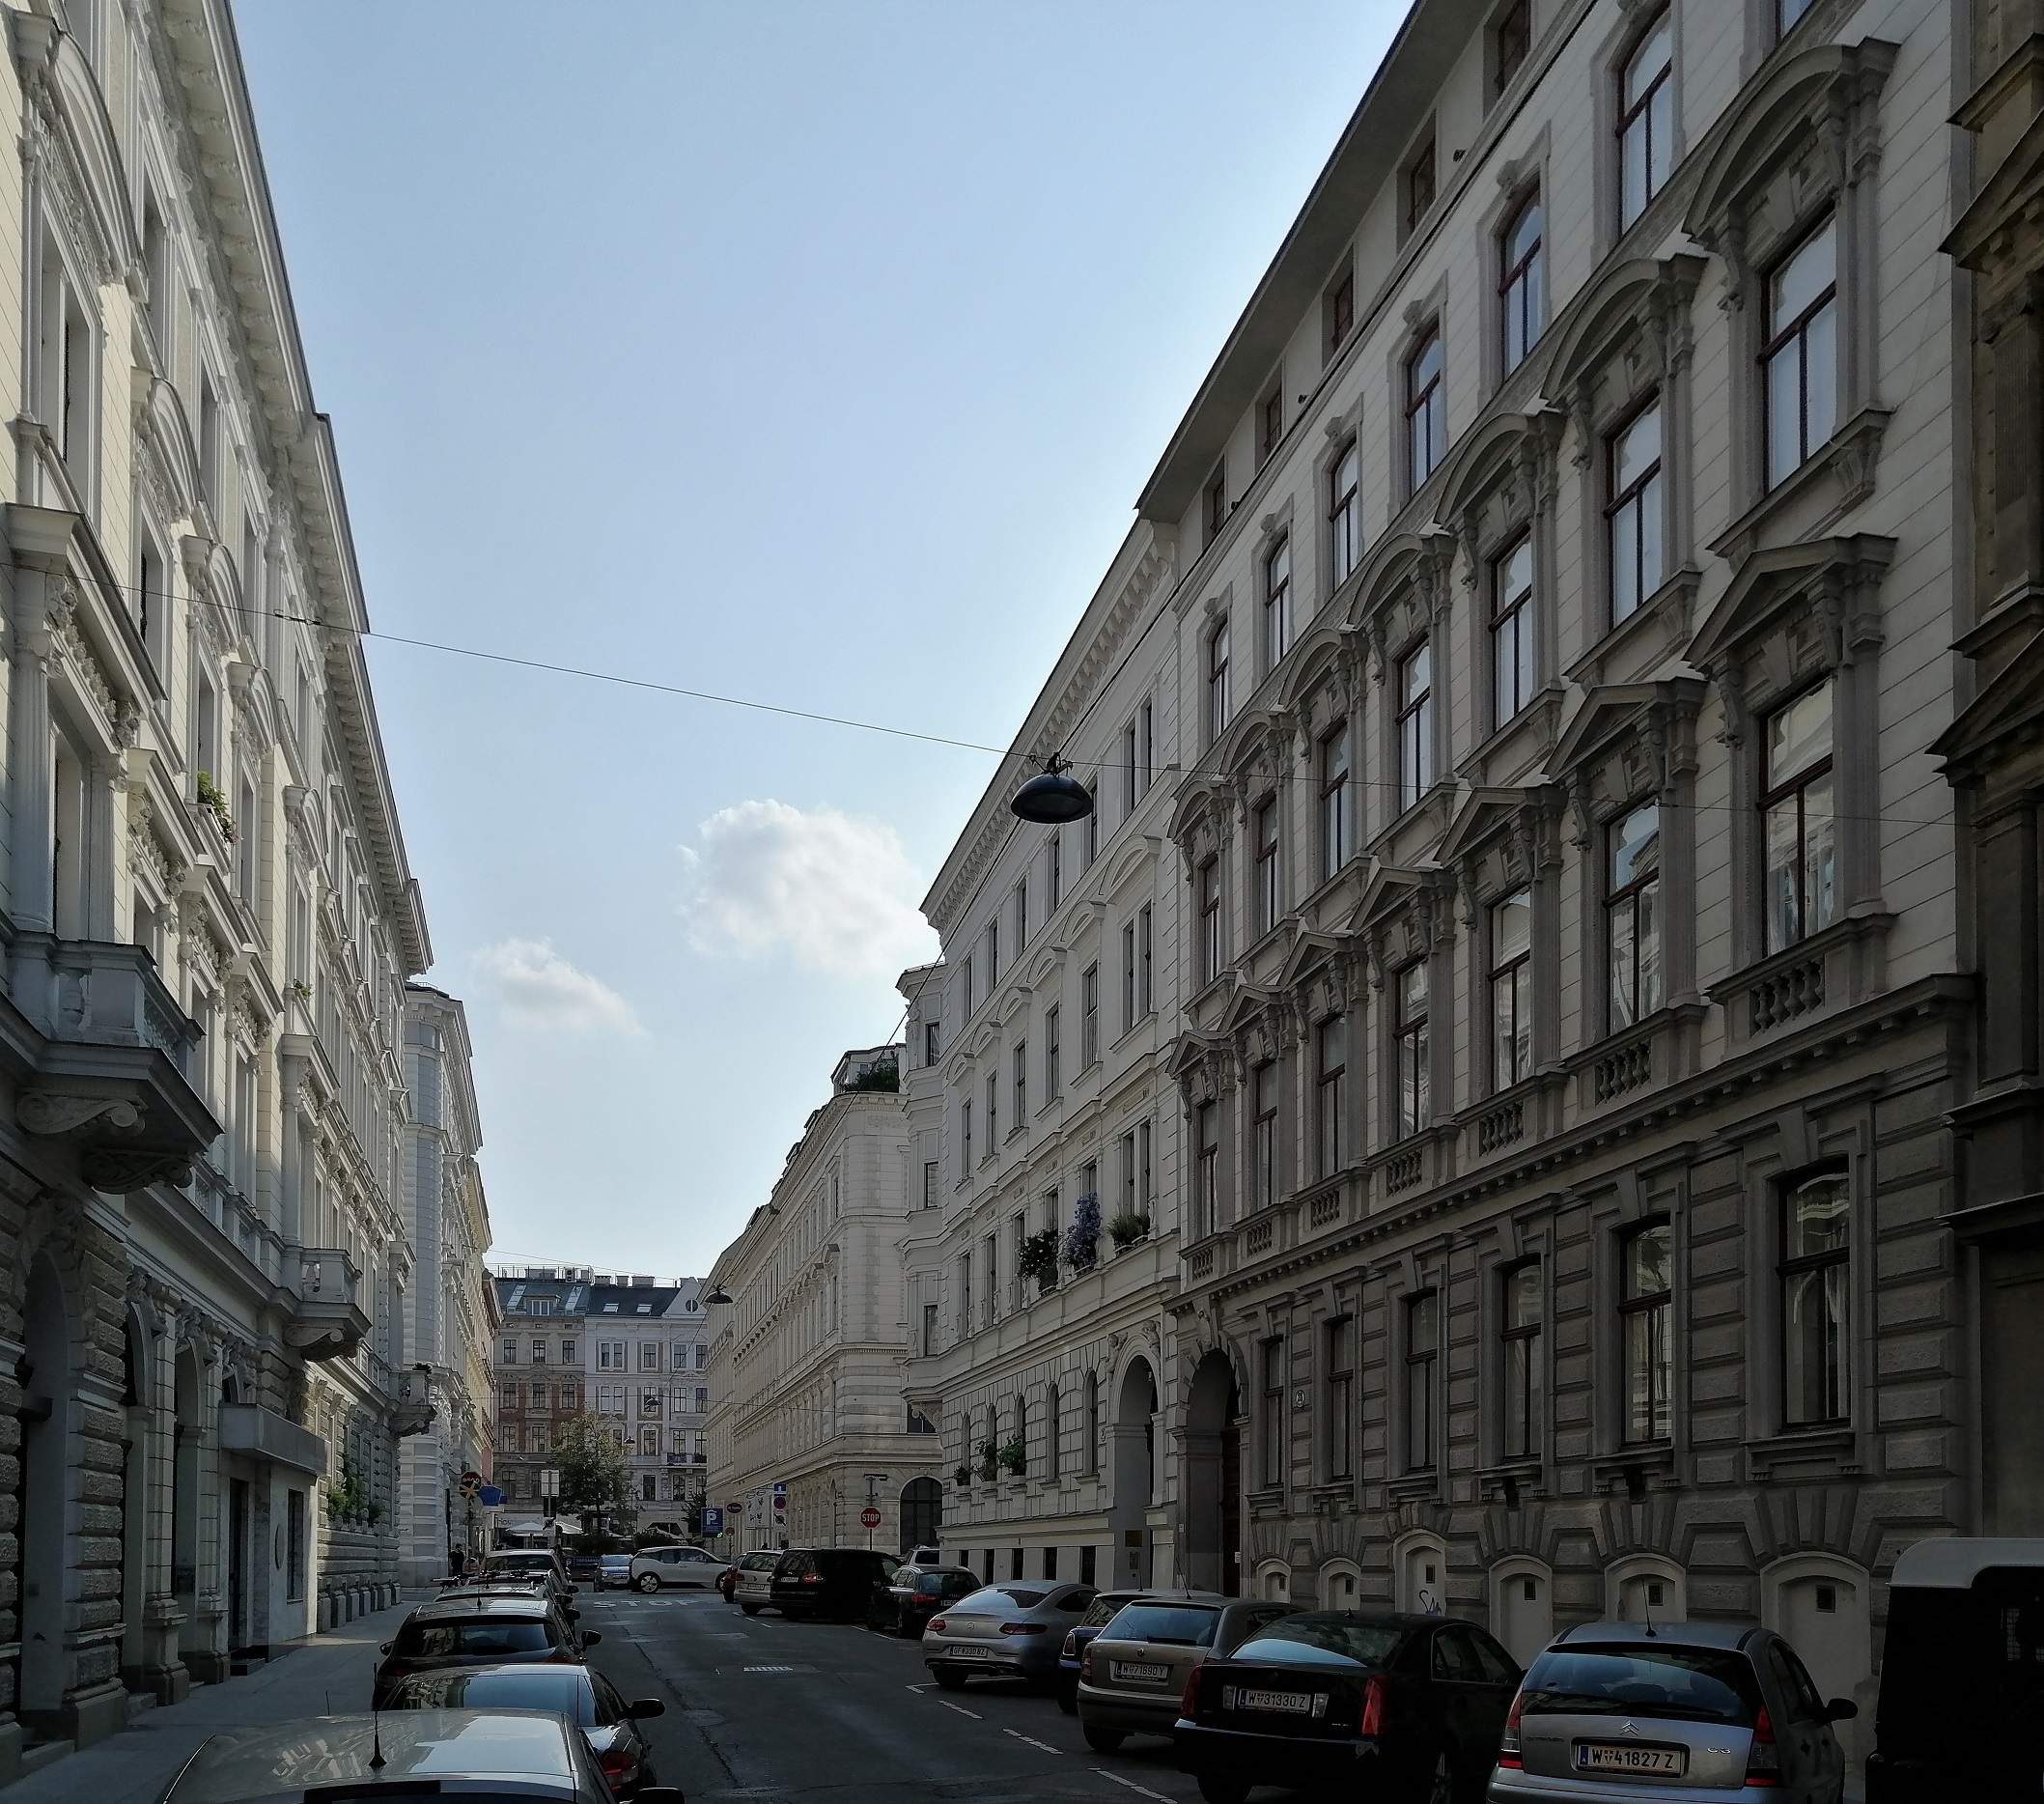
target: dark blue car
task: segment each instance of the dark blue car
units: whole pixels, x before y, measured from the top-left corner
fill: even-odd
[[[1078,1625],[1067,1633],[1062,1646],[1054,1687],[1059,1706],[1066,1714],[1076,1714],[1080,1657],[1085,1648],[1128,1602],[1150,1593],[1138,1589],[1105,1591],[1098,1593]]]

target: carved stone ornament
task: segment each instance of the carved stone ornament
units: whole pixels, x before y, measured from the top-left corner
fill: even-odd
[[[126,1149],[97,1148],[81,1155],[80,1175],[96,1190],[110,1195],[133,1194],[161,1183],[180,1188],[190,1182],[192,1154],[169,1149]]]
[[[70,1134],[103,1116],[103,1126],[117,1133],[135,1133],[145,1125],[144,1111],[135,1103],[126,1098],[82,1096],[29,1090],[18,1098],[15,1111],[17,1123],[29,1134],[47,1138]]]

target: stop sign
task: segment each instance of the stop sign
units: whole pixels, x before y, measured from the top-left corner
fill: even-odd
[[[882,1523],[882,1512],[877,1507],[869,1506],[862,1510],[860,1518],[861,1525],[869,1529],[877,1528]]]

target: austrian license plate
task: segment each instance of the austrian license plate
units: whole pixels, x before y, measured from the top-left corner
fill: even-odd
[[[992,1657],[990,1649],[984,1647],[968,1645],[953,1645],[946,1649],[948,1655],[953,1658],[968,1659],[986,1659]]]
[[[1243,1709],[1300,1714],[1310,1714],[1313,1694],[1242,1688],[1238,1693],[1238,1707]]]
[[[1576,1750],[1577,1770],[1643,1774],[1661,1777],[1680,1778],[1686,1772],[1686,1750],[1676,1748],[1617,1744],[1579,1743]]]
[[[1113,1661],[1112,1674],[1115,1679],[1128,1682],[1162,1682],[1169,1677],[1169,1667],[1162,1663]]]

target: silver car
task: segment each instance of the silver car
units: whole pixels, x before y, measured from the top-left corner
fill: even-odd
[[[1534,1659],[1512,1705],[1489,1792],[1490,1804],[1635,1804],[1765,1799],[1771,1804],[1839,1804],[1844,1789],[1844,1760],[1830,1724],[1858,1714],[1849,1700],[1823,1701],[1787,1641],[1761,1627],[1675,1621],[1651,1623],[1598,1622],[1567,1629]]]
[[[981,1589],[949,1605],[926,1623],[922,1643],[925,1663],[939,1687],[960,1690],[972,1676],[1050,1680],[1055,1677],[1064,1638],[1078,1622],[1096,1594],[1094,1587],[1057,1581],[1017,1582]]]
[[[780,1558],[779,1551],[763,1550],[744,1555],[739,1562],[731,1592],[731,1599],[747,1617],[757,1615],[760,1610],[771,1604],[771,1582]]]

